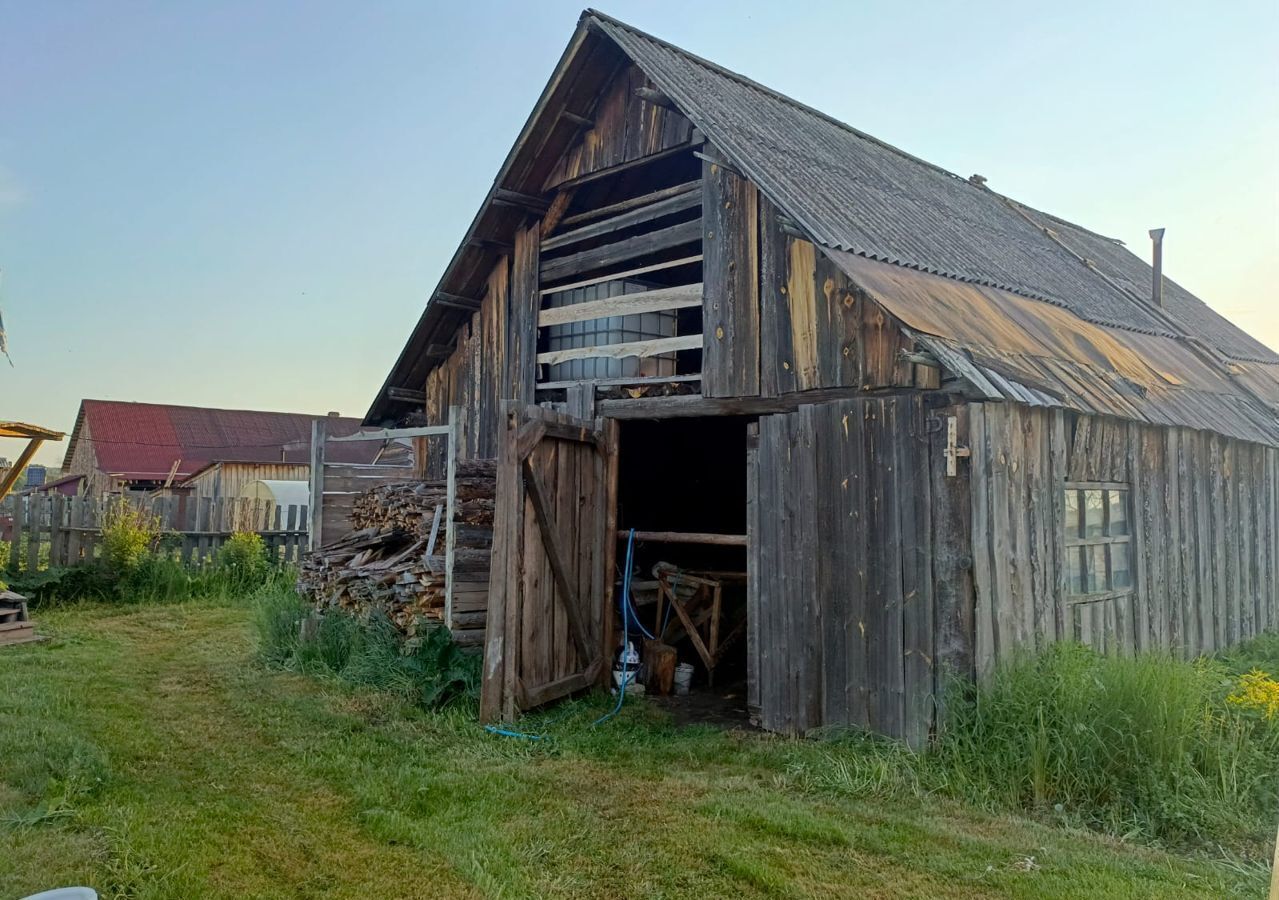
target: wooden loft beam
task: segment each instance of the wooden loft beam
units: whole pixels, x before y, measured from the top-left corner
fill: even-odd
[[[684,266],[696,264],[702,262],[703,258],[700,253],[694,255],[591,278],[559,286],[538,289],[541,296],[623,279]]]
[[[629,357],[650,357],[685,350],[702,349],[703,336],[700,334],[626,342],[550,351],[538,354],[536,360],[538,364],[552,365],[572,360],[594,358],[606,358],[619,359]]]
[[[626,228],[701,206],[702,201],[701,192],[688,191],[656,201],[602,220],[562,233],[542,242],[541,250],[546,251],[604,235]]]
[[[786,394],[779,397],[709,398],[699,395],[687,395],[597,400],[597,415],[621,420],[679,418],[730,415],[751,416],[793,411],[802,405],[841,399],[913,395],[919,394],[914,388],[868,392],[858,388],[843,387]]]
[[[702,233],[702,222],[699,218],[612,243],[582,251],[562,258],[546,260],[541,264],[541,278],[545,281],[557,280],[613,265],[624,263],[645,255],[701,241]]]
[[[694,180],[630,199],[584,211],[564,218],[561,224],[567,227],[653,203],[671,197],[700,189],[702,181]]]
[[[645,156],[611,167],[584,174],[575,178],[566,180],[554,186],[561,189],[575,187],[609,177],[666,159],[681,153],[686,153],[697,145],[689,141],[656,153]]]
[[[651,290],[540,310],[537,326],[543,327],[617,316],[623,316],[702,306],[704,286],[700,283]]]
[[[634,540],[657,543],[714,545],[718,546],[747,546],[747,535],[711,533],[702,533],[659,531],[634,531]],[[619,540],[627,540],[632,534],[627,530],[618,530],[617,535]]]
[[[594,124],[593,120],[585,116],[577,114],[565,109],[560,112],[559,118],[569,122],[581,128],[590,129]]]

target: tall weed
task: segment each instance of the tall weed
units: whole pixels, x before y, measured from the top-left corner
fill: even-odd
[[[1255,682],[1239,676],[1256,668],[1279,640],[1266,636],[1234,650],[1231,665],[1210,658],[1188,662],[1157,652],[1127,658],[1103,656],[1077,644],[1057,644],[1036,655],[1025,655],[998,668],[978,687],[958,681],[945,690],[947,715],[939,737],[926,749],[915,753],[896,743],[855,735],[838,735],[815,757],[811,751],[797,754],[792,775],[814,788],[852,795],[946,795],[991,809],[1026,811],[1046,819],[1157,843],[1232,846],[1262,858],[1274,833],[1274,816],[1279,807],[1279,717],[1267,717],[1265,704],[1237,699],[1257,693]]]
[[[277,583],[257,594],[255,616],[261,655],[267,664],[315,675],[336,677],[344,682],[390,692],[421,708],[437,708],[460,702],[473,702],[478,696],[481,663],[479,655],[457,647],[444,627],[433,627],[406,641],[386,615],[376,612],[363,619],[333,609],[317,616],[310,605],[292,589]]]

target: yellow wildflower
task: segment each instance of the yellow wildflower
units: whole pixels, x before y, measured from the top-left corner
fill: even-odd
[[[1248,709],[1259,711],[1266,720],[1279,718],[1279,682],[1266,673],[1258,669],[1254,670],[1239,677],[1238,687],[1227,697],[1228,702]]]

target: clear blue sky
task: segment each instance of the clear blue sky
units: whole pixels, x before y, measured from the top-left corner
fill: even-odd
[[[386,374],[571,34],[581,7],[567,2],[430,4],[422,2],[105,2],[0,0],[0,299],[16,368],[0,363],[0,416],[70,429],[81,397],[362,415]],[[992,188],[1147,250],[1146,228],[1167,226],[1167,272],[1267,343],[1279,348],[1279,4],[1272,2],[1114,4],[830,2],[628,2],[603,10],[754,78],[962,175],[983,173]],[[18,444],[0,441],[0,456],[16,456]]]

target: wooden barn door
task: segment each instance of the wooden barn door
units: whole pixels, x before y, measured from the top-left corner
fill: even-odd
[[[864,727],[920,745],[929,732],[934,694],[934,615],[930,494],[932,429],[917,396],[828,402],[761,419],[750,472],[748,597],[750,696],[764,728],[797,734],[825,724]]]
[[[599,680],[608,666],[616,530],[617,424],[611,420],[584,420],[507,400],[502,411],[495,519],[481,703],[481,720],[512,722],[519,713],[585,688]]]

